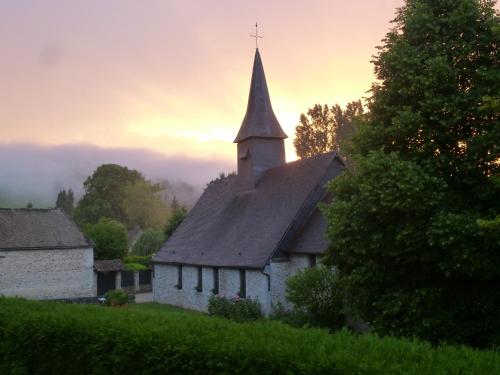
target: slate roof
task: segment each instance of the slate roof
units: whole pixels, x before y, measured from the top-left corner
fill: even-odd
[[[0,250],[18,250],[41,249],[65,249],[94,247],[93,242],[82,233],[74,222],[70,219],[61,211],[57,209],[16,209],[0,208]]]
[[[120,271],[124,270],[123,269],[123,263],[121,259],[115,259],[111,260],[98,260],[94,261],[94,269],[98,272]]]
[[[251,137],[285,139],[287,136],[282,129],[273,111],[262,62],[258,48],[256,49],[247,108],[246,113],[241,126],[234,143],[238,143]]]
[[[295,240],[289,248],[284,251],[288,253],[309,254],[315,254],[319,255],[324,253],[329,244],[326,234],[327,224],[326,220],[320,210],[317,207],[302,229],[297,235]]]
[[[325,195],[325,183],[341,173],[344,168],[343,161],[334,153],[328,153],[314,157],[300,160],[267,170],[262,176],[255,190],[242,193],[238,191],[238,176],[229,177],[210,184],[186,218],[152,260],[157,263],[181,264],[244,268],[263,268],[271,257],[292,248],[296,238],[313,212],[317,204]],[[312,231],[309,236],[314,236],[316,232]]]

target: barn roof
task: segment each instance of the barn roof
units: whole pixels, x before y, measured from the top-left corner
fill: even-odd
[[[114,259],[112,260],[98,260],[94,261],[94,269],[98,272],[120,271],[121,271],[125,268],[121,259]]]
[[[18,209],[0,208],[0,250],[18,250],[41,249],[60,249],[83,248],[94,247],[93,242],[82,233],[74,222],[70,219],[61,211],[57,209]]]
[[[210,184],[186,218],[152,260],[157,263],[182,264],[245,268],[263,268],[271,257],[291,249],[297,236],[313,213],[318,202],[325,196],[325,183],[342,172],[344,165],[336,153],[328,153],[314,157],[300,160],[267,170],[262,176],[254,191],[238,192],[238,176],[232,176]],[[321,235],[314,232],[310,236]]]

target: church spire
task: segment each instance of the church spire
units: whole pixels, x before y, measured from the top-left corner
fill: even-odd
[[[243,192],[255,189],[261,177],[266,170],[285,164],[285,157],[284,140],[287,136],[282,129],[272,109],[270,98],[260,54],[257,47],[255,54],[250,90],[246,114],[237,136],[234,142],[237,143],[237,154],[239,189]]]
[[[287,136],[282,129],[273,111],[268,90],[262,62],[258,48],[256,48],[250,90],[246,114],[243,121],[237,136],[234,142],[239,143],[249,138],[266,138],[285,139]]]

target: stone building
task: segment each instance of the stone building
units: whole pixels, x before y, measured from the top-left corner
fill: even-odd
[[[54,209],[0,209],[0,295],[9,296],[18,296],[35,299],[58,299],[92,297],[96,295],[93,266],[93,244],[62,211]]]
[[[317,207],[318,203],[326,198],[325,184],[343,171],[344,163],[336,153],[329,153],[288,163],[285,162],[284,140],[286,136],[273,112],[259,50],[255,54],[247,111],[235,141],[237,145],[237,163],[238,173],[210,184],[186,218],[153,259],[154,266],[153,292],[155,301],[203,311],[207,309],[208,300],[212,294],[258,298],[264,313],[269,314],[273,304],[280,302],[286,305],[285,293],[286,279],[301,269],[314,265],[327,246],[326,223]]]

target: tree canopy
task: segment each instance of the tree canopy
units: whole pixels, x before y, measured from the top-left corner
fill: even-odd
[[[102,218],[95,224],[86,224],[83,228],[84,233],[95,242],[94,255],[95,260],[123,259],[127,253],[128,248],[127,233],[125,226],[116,220],[106,218]]]
[[[75,211],[75,218],[80,224],[91,223],[96,223],[103,217],[115,219],[123,223],[127,223],[127,217],[123,207],[127,187],[139,181],[144,181],[144,177],[136,170],[130,170],[126,167],[114,164],[103,164],[96,169],[91,176],[88,177],[84,183],[85,194],[79,202]]]
[[[166,237],[162,231],[157,229],[146,229],[141,235],[134,244],[131,253],[132,255],[143,256],[147,256],[151,255],[159,250],[165,241]]]
[[[85,193],[75,209],[75,220],[81,225],[97,223],[103,217],[114,219],[124,224],[129,228],[139,225],[142,229],[153,228],[163,228],[169,215],[168,207],[162,200],[159,194],[163,187],[152,183],[144,178],[140,172],[121,166],[113,164],[105,164],[98,167],[91,176],[87,178],[84,184]]]
[[[378,333],[402,336],[417,336],[434,342],[445,341],[465,343],[481,347],[500,343],[500,267],[500,233],[498,226],[500,195],[498,180],[500,161],[498,146],[500,138],[499,110],[500,74],[497,47],[500,34],[493,0],[408,0],[398,11],[393,28],[387,35],[374,60],[377,82],[373,84],[368,104],[369,114],[359,125],[353,140],[352,151],[356,160],[356,167],[333,181],[329,189],[335,198],[325,211],[329,223],[328,232],[331,242],[325,260],[337,269],[340,281],[350,296],[350,308],[371,324]]]
[[[299,124],[296,128],[296,136],[294,140],[294,144],[297,155],[300,158],[310,157],[319,154],[335,150],[337,151],[342,150],[341,154],[345,154],[344,149],[347,149],[347,143],[352,136],[355,130],[355,120],[364,113],[361,101],[349,102],[344,110],[337,104],[332,106],[316,104],[313,108],[308,109],[307,114],[301,114]]]
[[[152,184],[148,181],[138,181],[133,184],[129,184],[126,188],[122,206],[126,216],[126,222],[129,227],[138,226],[143,229],[152,228],[160,229],[165,226],[169,213],[169,209],[158,193],[163,189],[158,185]]]

